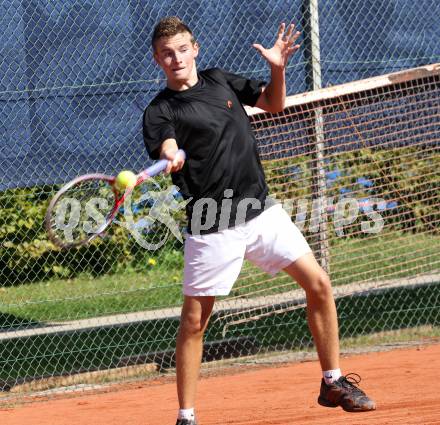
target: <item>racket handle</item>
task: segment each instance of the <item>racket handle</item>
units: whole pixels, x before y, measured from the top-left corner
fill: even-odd
[[[152,177],[156,175],[165,170],[167,166],[169,161],[165,159],[162,159],[146,169],[143,173],[147,176]],[[182,155],[185,160],[186,156],[186,155],[184,151],[180,149],[176,153]]]
[[[153,177],[161,172],[166,169],[168,162],[168,160],[162,159],[146,169],[143,174],[145,174],[145,176]]]

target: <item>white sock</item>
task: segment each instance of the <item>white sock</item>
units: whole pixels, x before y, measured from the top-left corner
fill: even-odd
[[[191,408],[187,409],[179,409],[178,414],[178,419],[187,419],[189,420],[194,419],[194,408]]]
[[[340,368],[336,369],[323,371],[323,376],[325,383],[329,385],[330,384],[337,380],[342,376]]]

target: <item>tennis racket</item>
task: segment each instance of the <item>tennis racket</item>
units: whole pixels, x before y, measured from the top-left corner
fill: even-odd
[[[131,200],[133,193],[141,184],[165,170],[169,160],[162,159],[136,175],[137,180],[134,186],[128,188],[123,192],[117,190],[115,183],[117,177],[98,173],[82,175],[65,184],[54,196],[51,200],[45,215],[45,227],[49,238],[54,244],[63,249],[69,249],[87,244],[96,238],[105,236],[105,232],[123,208],[127,200]],[[148,197],[141,196],[142,205],[136,205],[136,210],[148,208]],[[180,149],[178,153],[185,158],[185,153]],[[134,214],[131,209],[129,215]]]

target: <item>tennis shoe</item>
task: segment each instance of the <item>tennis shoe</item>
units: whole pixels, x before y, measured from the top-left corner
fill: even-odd
[[[331,384],[326,384],[323,378],[321,382],[320,394],[318,398],[318,403],[323,406],[328,407],[334,407],[341,406],[344,411],[351,412],[356,412],[371,411],[376,409],[376,403],[365,394],[358,386],[361,379],[359,375],[354,373],[350,373],[345,376],[342,376],[337,380]]]
[[[176,423],[176,425],[197,425],[195,419],[178,419]]]

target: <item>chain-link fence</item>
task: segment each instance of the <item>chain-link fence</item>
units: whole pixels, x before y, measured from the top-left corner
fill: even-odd
[[[178,15],[192,27],[201,47],[198,67],[220,67],[252,77],[269,79],[268,68],[250,44],[272,44],[280,21],[295,21],[302,32],[302,50],[292,57],[286,76],[289,95],[324,88],[306,95],[290,96],[288,108],[278,116],[250,111],[270,189],[302,229],[320,261],[331,275],[337,299],[342,335],[346,343],[362,344],[381,332],[384,341],[408,337],[403,329],[436,336],[440,310],[439,231],[439,65],[340,86],[336,85],[440,61],[439,3],[434,1],[337,1],[253,2],[251,6],[238,2],[33,2],[4,1],[1,5],[0,85],[2,128],[0,194],[0,316],[1,320],[0,371],[0,399],[9,400],[30,390],[81,384],[94,385],[114,379],[145,376],[174,366],[173,350],[181,301],[182,243],[171,237],[156,251],[142,249],[126,229],[117,225],[111,236],[74,250],[60,251],[49,242],[42,223],[49,200],[63,182],[88,171],[115,174],[123,168],[142,170],[149,162],[142,143],[141,118],[143,110],[165,81],[151,58],[150,41],[152,26],[163,16]],[[305,321],[304,294],[284,275],[269,277],[247,263],[231,295],[218,302],[206,339],[204,361],[254,355],[281,350],[306,350],[313,345]],[[154,181],[166,190],[171,183],[164,177]],[[176,220],[184,226],[182,211],[177,211]],[[160,227],[152,238],[164,236]]]

